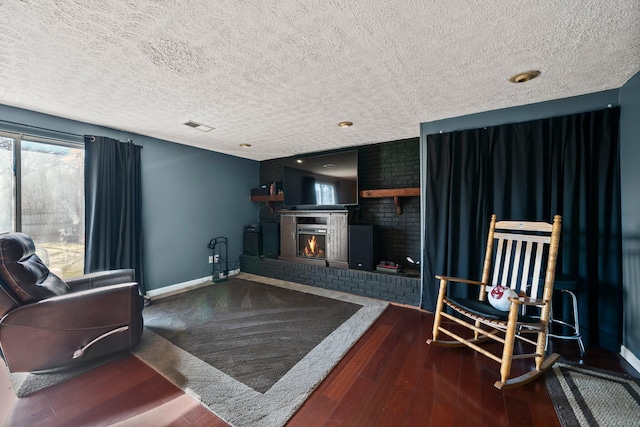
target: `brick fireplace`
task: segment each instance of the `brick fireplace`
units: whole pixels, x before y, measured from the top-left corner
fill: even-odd
[[[240,259],[240,267],[242,271],[274,278],[416,306],[420,304],[420,278],[348,269],[348,224],[365,224],[377,226],[379,231],[377,243],[380,259],[406,264],[405,259],[408,255],[415,259],[420,259],[420,197],[406,197],[401,200],[402,209],[399,215],[393,198],[360,198],[359,205],[342,212],[344,224],[336,228],[344,230],[335,238],[328,222],[325,244],[325,259],[312,261],[298,256],[301,239],[295,218],[283,209],[282,203],[260,203],[259,220],[264,223],[280,223],[280,253],[278,259],[243,255]],[[357,147],[359,160],[358,173],[359,177],[358,190],[420,187],[420,162],[419,137],[404,140],[367,145]],[[284,159],[274,159],[260,162],[260,183],[281,182]]]

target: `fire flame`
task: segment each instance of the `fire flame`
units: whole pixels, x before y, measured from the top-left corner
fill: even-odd
[[[304,250],[306,255],[315,255],[317,252],[317,244],[315,235],[314,235],[309,239],[307,239],[307,245]]]

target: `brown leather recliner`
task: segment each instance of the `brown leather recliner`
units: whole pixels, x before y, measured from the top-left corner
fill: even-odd
[[[143,329],[142,310],[142,298],[139,294],[138,285],[134,281],[135,270],[125,269],[93,273],[64,281],[51,273],[35,252],[35,245],[30,237],[22,233],[2,233],[0,237],[0,351],[10,372],[32,372],[77,365],[100,357],[130,349],[139,343]]]

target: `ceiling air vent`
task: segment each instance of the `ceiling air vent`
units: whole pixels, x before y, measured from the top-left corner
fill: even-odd
[[[193,121],[189,121],[184,123],[184,125],[188,126],[193,128],[204,132],[208,132],[214,129],[216,129],[215,128],[205,125]]]

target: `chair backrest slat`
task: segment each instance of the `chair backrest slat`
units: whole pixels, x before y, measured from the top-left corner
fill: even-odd
[[[523,259],[521,251],[522,247],[522,241],[517,239],[516,244],[514,261],[514,265],[519,264],[526,262],[526,258]],[[513,268],[512,271],[510,288],[518,291],[517,287],[518,281],[518,274],[513,274]]]
[[[536,252],[534,269],[533,274],[531,292],[528,294],[531,296],[538,296],[538,285],[540,277],[540,273],[542,272],[542,261],[544,249],[544,243],[537,242],[536,247]]]
[[[509,274],[512,270],[510,266],[511,266],[511,262],[512,248],[513,240],[506,240],[507,245],[506,246],[505,255],[504,260],[502,266],[502,273],[501,286],[508,287],[507,281],[509,276]]]
[[[503,221],[505,220],[496,222],[496,229],[511,230],[519,230],[536,231],[550,233],[552,232],[552,224],[544,222],[534,222],[512,221]]]
[[[498,241],[498,245],[496,255],[496,260],[494,265],[494,269],[492,275],[492,286],[496,287],[499,274],[498,275],[499,269],[498,271],[500,264],[501,266],[501,261],[503,252],[503,248],[504,238],[499,238]]]
[[[530,266],[531,256],[533,244],[532,242],[525,242],[526,247],[523,264],[523,273],[521,278],[520,291],[526,293],[527,293],[527,288],[529,284],[528,279],[530,272]]]

